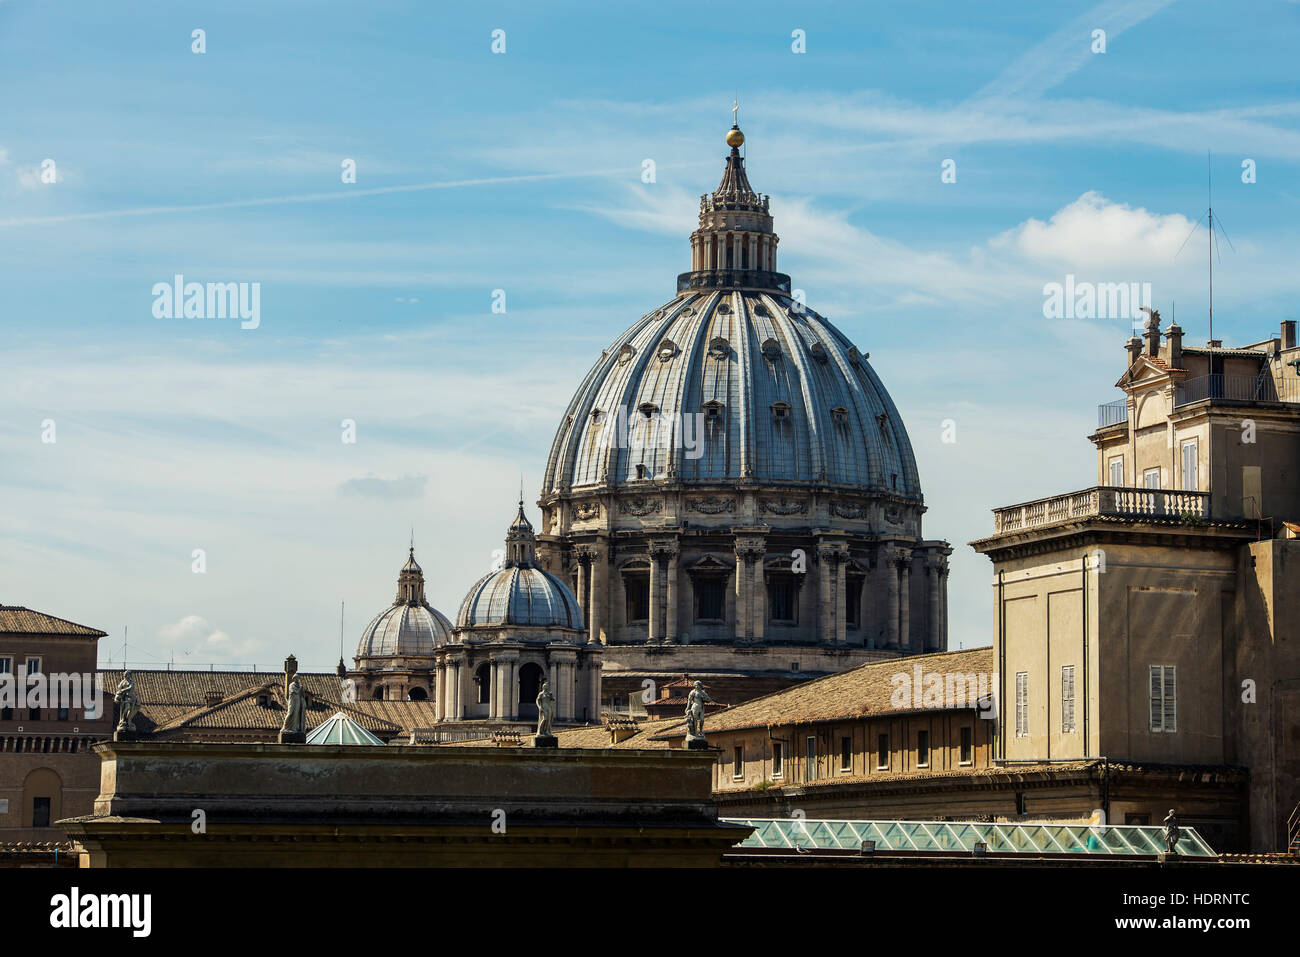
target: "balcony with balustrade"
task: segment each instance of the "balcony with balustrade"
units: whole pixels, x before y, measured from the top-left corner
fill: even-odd
[[[1189,525],[1202,525],[1208,523],[1210,516],[1210,492],[1098,486],[1091,488],[1002,508],[994,509],[996,534],[1019,531],[1070,521],[1095,517],[1116,517],[1137,520],[1173,521]]]

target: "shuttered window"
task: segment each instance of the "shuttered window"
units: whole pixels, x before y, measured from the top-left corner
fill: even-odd
[[[1016,700],[1015,723],[1017,737],[1025,737],[1029,735],[1028,708],[1028,672],[1021,672],[1016,674]]]
[[[1149,671],[1150,731],[1158,733],[1175,733],[1177,729],[1177,690],[1176,667],[1171,665],[1151,665]]]
[[[1074,665],[1068,665],[1061,668],[1061,703],[1062,733],[1072,733],[1076,732],[1075,711]]]
[[[1182,483],[1183,490],[1192,491],[1197,490],[1198,465],[1197,446],[1196,440],[1189,440],[1182,443],[1181,449]]]
[[[1116,487],[1122,487],[1124,484],[1124,476],[1123,459],[1121,457],[1111,459],[1108,464],[1109,466],[1109,481],[1111,486]]]

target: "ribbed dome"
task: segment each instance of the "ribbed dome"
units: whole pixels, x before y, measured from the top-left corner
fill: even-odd
[[[364,629],[356,654],[357,659],[388,656],[427,656],[433,654],[435,647],[452,641],[452,624],[444,615],[425,602],[423,573],[414,557],[412,546],[406,563],[399,573],[397,597],[392,605],[374,618]]]
[[[529,626],[557,626],[579,630],[584,627],[582,614],[577,600],[570,589],[554,575],[538,567],[507,567],[483,577],[472,587],[461,605],[456,622],[457,628],[506,625]]]
[[[436,647],[451,641],[452,624],[446,617],[428,605],[414,605],[401,604],[393,606],[376,616],[365,629],[357,650],[357,658],[381,656],[430,656]]]
[[[506,625],[548,627],[556,626],[578,630],[584,627],[582,612],[572,591],[557,577],[539,566],[536,559],[534,530],[525,515],[521,498],[516,517],[507,531],[505,559],[502,568],[483,577],[470,589],[459,610],[456,623],[457,628]]]
[[[666,477],[686,482],[742,481],[841,485],[921,499],[919,481],[909,438],[891,398],[863,355],[826,319],[774,289],[687,290],[625,331],[602,355],[571,400],[552,446],[543,491]],[[615,441],[620,411],[630,426],[643,432],[654,420],[658,429],[674,427],[699,440],[699,457],[691,458],[681,443]]]

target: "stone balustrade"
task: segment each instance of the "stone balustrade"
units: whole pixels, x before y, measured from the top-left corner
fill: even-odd
[[[994,510],[996,533],[1009,532],[1094,516],[1114,516],[1138,519],[1168,519],[1205,520],[1209,519],[1210,497],[1208,492],[1100,486]]]

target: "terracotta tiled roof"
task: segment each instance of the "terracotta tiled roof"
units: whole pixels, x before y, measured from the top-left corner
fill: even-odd
[[[429,728],[438,722],[438,710],[435,701],[358,700],[350,704],[352,710],[366,713],[378,719],[396,725],[407,733],[416,728]]]
[[[275,733],[284,722],[283,675],[270,672],[143,671],[132,669],[132,675],[141,704],[138,726],[147,733],[158,731],[215,730]],[[298,673],[298,680],[308,694],[307,730],[341,710],[364,728],[381,737],[391,737],[403,731],[400,724],[341,702],[341,686],[337,675],[329,673]],[[123,671],[102,671],[105,693],[111,697],[121,679]],[[208,703],[209,692],[220,694],[220,702]],[[259,695],[267,697],[267,705],[258,704]]]
[[[278,732],[284,721],[285,707],[282,681],[273,681],[250,687],[216,704],[200,706],[157,726],[154,732],[207,729],[214,730]],[[338,701],[337,693],[329,699],[309,695],[305,714],[305,730],[309,731],[340,710],[370,732],[389,738],[400,733],[400,726],[355,709]]]
[[[612,741],[610,727],[602,725],[557,731],[556,736],[560,748],[619,749],[668,749],[671,743],[665,739],[653,740],[650,736],[680,723],[680,718],[675,717],[664,719],[641,722],[634,734],[616,743]]]
[[[898,709],[890,702],[894,689],[893,675],[904,673],[910,681],[915,666],[920,666],[925,673],[990,674],[993,669],[992,647],[892,658],[885,661],[871,662],[845,672],[819,678],[745,702],[735,707],[708,716],[705,726],[706,734],[718,731],[770,727],[854,718],[917,708]],[[684,721],[675,719],[671,728],[659,733],[667,738],[684,734]]]
[[[22,606],[0,605],[0,633],[21,634],[62,635],[92,637],[105,637],[106,632],[33,610]]]

